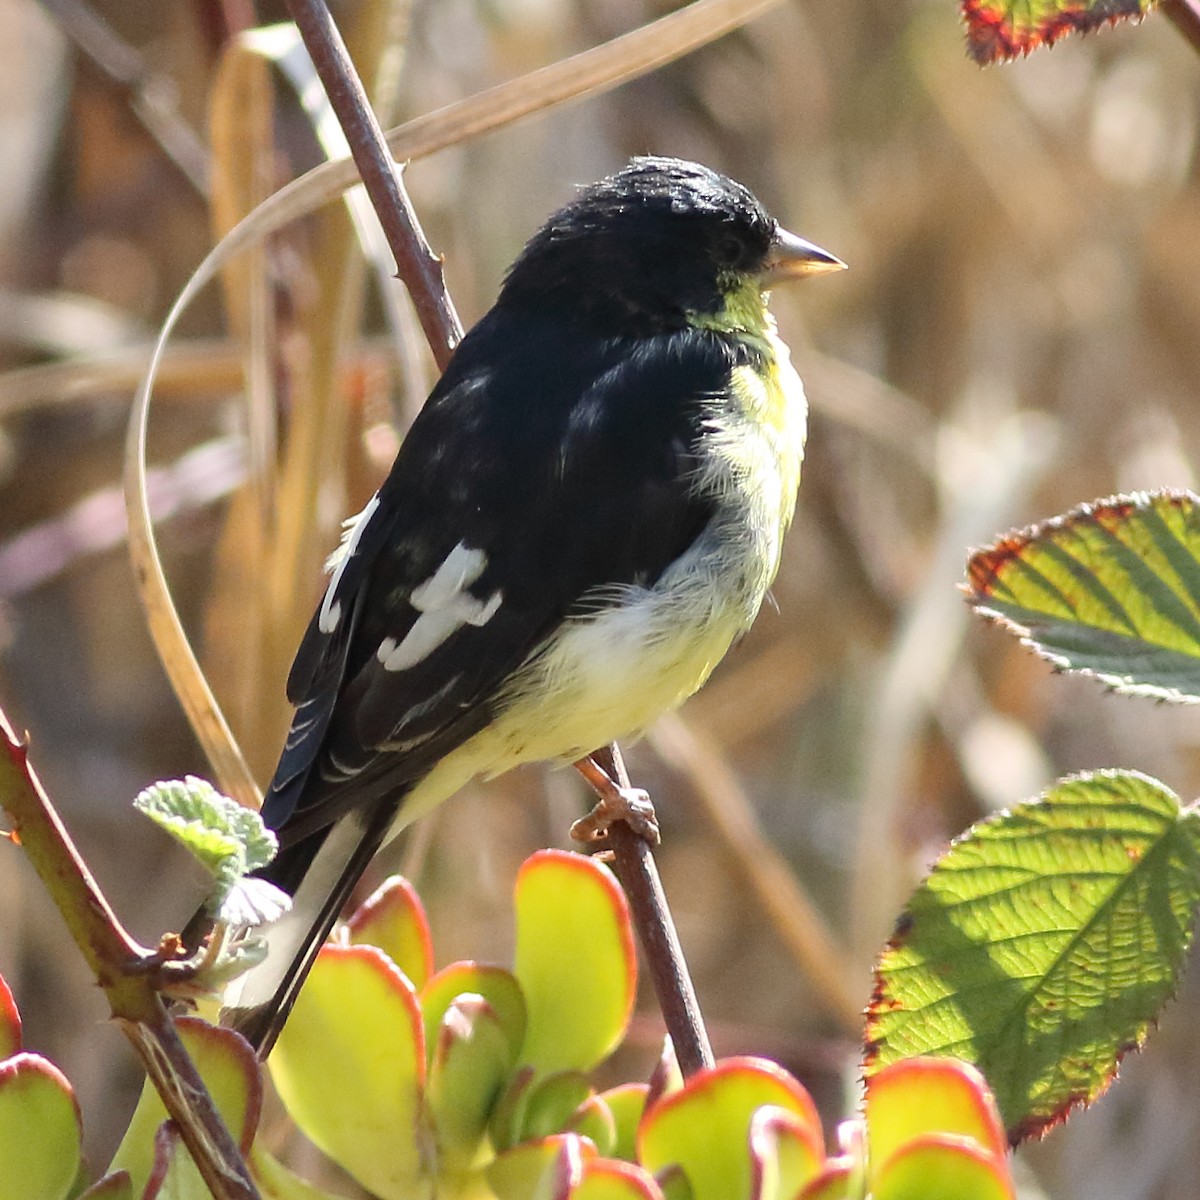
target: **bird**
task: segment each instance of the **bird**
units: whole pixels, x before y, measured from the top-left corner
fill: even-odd
[[[266,930],[266,957],[232,985],[222,1016],[266,1058],[323,943],[371,858],[390,837],[468,783],[532,761],[585,762],[596,748],[640,734],[697,690],[753,621],[775,576],[796,501],[806,434],[805,392],[767,306],[769,289],[785,281],[844,269],[842,260],[782,228],[746,186],[706,165],[647,155],[581,190],[535,232],[505,275],[494,306],[466,333],[402,442],[391,471],[330,558],[328,585],[298,648],[286,685],[295,714],[260,813],[280,842],[278,857],[259,874],[292,897],[292,911]],[[654,821],[613,783],[608,800],[624,801],[650,837]]]

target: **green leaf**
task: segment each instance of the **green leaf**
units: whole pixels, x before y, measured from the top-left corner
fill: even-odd
[[[960,1057],[978,1065],[994,1092],[1011,1141],[1042,1133],[1076,1103],[1089,1103],[1112,1081],[1121,1055],[1137,1046],[1174,988],[1190,938],[1194,909],[1200,897],[1200,816],[1159,783],[1137,773],[1108,771],[1062,780],[1040,798],[977,825],[945,854],[913,897],[880,961],[867,1024],[867,1075],[906,1057],[925,1054]]]
[[[753,1172],[753,1200],[793,1200],[804,1187],[818,1178],[825,1165],[825,1157],[822,1131],[785,1109],[771,1105],[765,1105],[755,1111],[751,1120],[748,1140]]]
[[[663,1193],[654,1179],[642,1169],[632,1164],[606,1159],[593,1159],[584,1162],[579,1183],[570,1191],[571,1200],[663,1200]]]
[[[181,1017],[176,1022],[177,1031],[211,1095],[218,1112],[243,1152],[248,1151],[256,1131],[262,1103],[262,1078],[257,1060],[248,1043],[232,1030],[218,1027],[193,1017]],[[135,1192],[140,1195],[155,1171],[156,1158],[167,1152],[157,1142],[157,1132],[168,1116],[155,1088],[146,1080],[137,1106],[111,1164],[110,1170],[126,1170],[131,1177]]]
[[[481,996],[464,995],[457,997],[444,1014],[435,1035],[427,1086],[427,1101],[439,1153],[438,1170],[464,1170],[475,1161],[492,1111],[500,1095],[515,1058],[515,1048],[491,1005]]]
[[[164,1122],[159,1128],[155,1137],[153,1167],[145,1189],[140,1200],[211,1200],[212,1195],[190,1155],[185,1149],[179,1131],[173,1123]]]
[[[966,25],[969,52],[979,64],[1011,59],[1044,45],[1049,46],[1069,32],[1087,33],[1107,23],[1112,24],[1123,18],[1136,18],[1145,14],[1156,0],[962,0],[962,11]]]
[[[959,1059],[919,1057],[902,1059],[877,1072],[867,1080],[864,1109],[873,1166],[884,1164],[900,1148],[924,1136],[949,1134],[970,1141],[1002,1164],[1005,1160],[1007,1145],[994,1099],[980,1071]]]
[[[511,1048],[514,1061],[524,1041],[527,1022],[525,1002],[520,987],[512,973],[502,968],[461,960],[445,968],[428,979],[420,991],[420,1001],[424,1024],[428,1060],[432,1060],[445,1014],[458,998],[465,995],[480,996],[488,1003]]]
[[[533,854],[522,866],[514,889],[517,927],[514,972],[525,998],[529,1022],[520,1060],[546,1073],[565,1069],[590,1070],[621,1042],[636,995],[636,960],[627,903],[609,869],[583,855],[549,850]]]
[[[276,919],[291,904],[279,889],[260,880],[243,880],[244,876],[270,863],[279,848],[275,834],[264,825],[258,813],[219,793],[208,781],[189,775],[182,780],[161,781],[143,790],[134,800],[134,806],[188,850],[214,878],[218,886],[206,907],[218,918],[233,924],[257,924]]]
[[[579,1107],[593,1094],[587,1076],[577,1071],[561,1071],[541,1078],[530,1092],[522,1115],[521,1140],[536,1139],[565,1131],[571,1118]]]
[[[752,1058],[730,1058],[689,1078],[681,1091],[663,1098],[648,1111],[638,1132],[638,1161],[657,1177],[673,1166],[680,1166],[695,1200],[750,1200],[756,1172],[751,1155],[751,1128],[755,1113],[767,1105],[790,1114],[801,1125],[815,1131],[816,1145],[820,1145],[820,1124],[814,1103],[801,1085],[776,1064]]]
[[[1006,626],[1057,667],[1093,675],[1122,692],[1181,702],[1200,703],[1200,499],[1191,493],[1160,493],[1117,497],[1080,508],[1041,525],[1009,535],[971,557],[968,564],[970,602],[978,611]]]
[[[19,1012],[13,996],[4,979],[0,975],[0,1061],[20,1052],[22,1043],[22,1027]]]
[[[421,1013],[413,986],[384,953],[371,946],[324,946],[268,1061],[272,1077],[286,1108],[306,1137],[381,1200],[413,1200],[428,1193],[423,1151],[422,1106],[426,1062]]]
[[[636,1132],[645,1111],[649,1089],[648,1085],[637,1083],[622,1084],[600,1093],[596,1099],[604,1104],[611,1114],[615,1129],[615,1142],[611,1149],[606,1151],[607,1156],[634,1162],[636,1155]]]
[[[250,1162],[252,1174],[263,1200],[344,1200],[341,1196],[323,1190],[296,1175],[281,1164],[257,1143],[251,1151]]]
[[[1007,1172],[975,1144],[950,1136],[929,1135],[910,1144],[893,1156],[872,1181],[871,1200],[1014,1200],[1014,1192]]]
[[[590,1144],[574,1134],[563,1134],[523,1143],[498,1155],[486,1168],[487,1181],[499,1200],[565,1200],[579,1183],[585,1162],[596,1157],[596,1151]]]
[[[79,1114],[72,1088],[61,1072],[44,1058],[31,1053],[19,1053],[0,1063],[0,1200],[65,1200],[77,1177],[80,1163],[81,1134]]]
[[[390,876],[355,911],[346,924],[352,944],[369,944],[383,950],[416,988],[423,988],[433,969],[432,939],[425,911],[415,890],[409,882],[400,876]]]
[[[127,1172],[119,1171],[103,1177],[80,1194],[77,1200],[134,1200],[131,1179]]]

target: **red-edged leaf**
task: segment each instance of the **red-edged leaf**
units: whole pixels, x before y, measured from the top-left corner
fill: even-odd
[[[636,997],[636,956],[626,900],[613,875],[593,858],[549,849],[533,855],[522,865],[514,890],[517,930],[514,973],[525,997],[529,1022],[520,1060],[543,1072],[591,1069],[610,1053],[623,1036]]]
[[[638,1133],[639,1162],[657,1176],[667,1167],[678,1164],[686,1176],[695,1200],[739,1200],[752,1195],[754,1172],[750,1151],[750,1133],[753,1114],[768,1105],[785,1110],[805,1126],[818,1131],[821,1127],[814,1103],[805,1089],[776,1064],[752,1058],[731,1058],[690,1078],[681,1091],[665,1097],[647,1112]]]
[[[749,1135],[749,1148],[752,1166],[751,1197],[755,1200],[790,1200],[818,1176],[824,1165],[825,1155],[821,1130],[787,1110],[769,1105],[758,1109],[751,1120]]]
[[[595,1147],[575,1134],[564,1134],[524,1143],[499,1155],[486,1169],[487,1180],[499,1200],[567,1200],[582,1177],[584,1162],[596,1156]]]
[[[418,990],[424,986],[433,970],[433,952],[431,935],[425,911],[415,890],[409,882],[400,876],[392,876],[385,880],[355,911],[346,924],[352,944],[370,944],[384,951]]]
[[[13,996],[4,979],[0,975],[0,1059],[7,1058],[21,1051],[21,1019]]]
[[[580,1181],[571,1194],[571,1200],[663,1200],[663,1193],[656,1181],[646,1172],[633,1164],[607,1159],[598,1158],[584,1162]]]
[[[869,1135],[870,1152],[874,1163],[881,1164],[903,1145],[926,1134],[952,1134],[969,1139],[1002,1163],[1006,1159],[1007,1139],[991,1093],[981,1073],[971,1064],[952,1058],[920,1057],[898,1061],[869,1078],[866,1084],[865,1113]]]
[[[896,1152],[878,1171],[872,1173],[871,1200],[1010,1200],[1014,1200],[1013,1186],[1003,1160],[999,1162],[969,1140],[949,1136],[925,1135]]]
[[[515,1050],[490,1004],[481,996],[468,994],[457,997],[442,1017],[429,1067],[426,1097],[442,1169],[466,1169],[476,1160],[488,1120],[515,1059]]]
[[[526,1006],[520,987],[512,973],[502,968],[464,961],[452,964],[432,976],[420,990],[420,1002],[424,1022],[428,1057],[432,1057],[445,1013],[458,997],[466,995],[480,996],[487,1002],[512,1049],[514,1059],[524,1040],[526,1028]]]
[[[80,1194],[77,1200],[133,1200],[132,1182],[128,1173],[124,1171],[118,1171],[103,1177]]]
[[[70,1083],[56,1067],[37,1054],[19,1053],[0,1063],[0,1196],[23,1200],[65,1200],[79,1172],[81,1135],[79,1112]]]
[[[1155,0],[962,0],[962,11],[966,24],[968,51],[980,65],[1026,55],[1040,46],[1048,46],[1070,32],[1086,33],[1119,20],[1144,16]]]
[[[269,1062],[272,1076],[290,1114],[308,1138],[382,1200],[405,1200],[419,1193],[424,1167],[420,1129],[425,1070],[424,1032],[418,1000],[412,985],[385,954],[373,947],[328,945],[322,949]]]
[[[246,1040],[231,1030],[214,1026],[197,1018],[184,1017],[175,1022],[179,1035],[211,1094],[219,1113],[243,1152],[248,1151],[257,1128],[262,1102],[262,1077],[256,1057]],[[158,1153],[157,1132],[168,1115],[154,1087],[147,1080],[137,1106],[110,1168],[129,1171],[135,1193],[141,1193],[155,1168],[155,1157]]]

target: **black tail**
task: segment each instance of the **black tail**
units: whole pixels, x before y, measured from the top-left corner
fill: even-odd
[[[332,825],[284,849],[261,875],[293,895],[293,910],[266,929],[267,957],[228,987],[221,1022],[239,1031],[254,1047],[260,1059],[265,1060],[279,1035],[310,968],[360,877],[384,841],[397,811],[397,802],[391,798],[350,811]]]

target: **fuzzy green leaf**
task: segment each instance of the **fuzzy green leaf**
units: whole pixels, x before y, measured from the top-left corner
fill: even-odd
[[[259,880],[242,882],[244,877],[268,864],[279,850],[275,834],[264,825],[258,813],[219,793],[208,781],[189,775],[182,780],[160,781],[143,790],[135,799],[133,805],[189,851],[214,878],[218,886],[207,907],[218,918],[232,924],[257,924],[276,919],[289,906],[286,896],[276,888]]]
[[[1042,796],[978,825],[943,856],[914,896],[881,958],[868,1019],[867,1075],[906,1057],[923,1054],[956,1056],[977,1064],[992,1087],[1011,1140],[1041,1133],[1076,1103],[1089,1103],[1112,1081],[1121,1055],[1141,1044],[1148,1027],[1175,988],[1200,894],[1200,813],[1181,809],[1173,792],[1138,773],[1111,771],[1062,780]]]
[[[981,64],[1011,59],[1026,54],[1043,45],[1048,46],[1070,32],[1086,33],[1122,19],[1142,17],[1156,0],[962,0],[961,6],[966,28],[969,54]]]
[[[968,564],[970,601],[976,609],[1020,635],[1037,653],[1059,667],[1096,676],[1119,691],[1179,702],[1200,703],[1200,497],[1187,493],[1162,493],[1116,497],[1080,508],[1041,525],[1011,534],[972,556]]]

